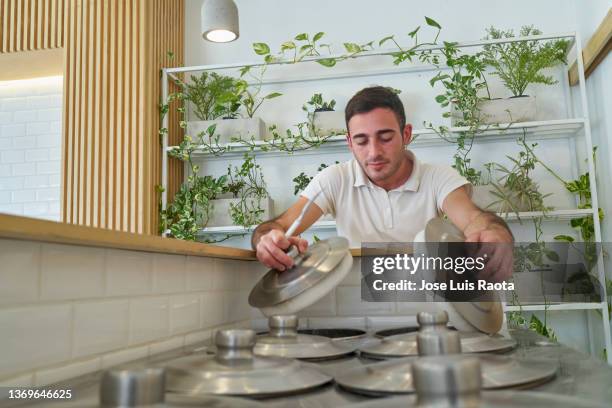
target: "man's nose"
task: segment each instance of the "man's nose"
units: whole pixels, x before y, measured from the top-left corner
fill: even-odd
[[[368,153],[368,157],[373,159],[374,158],[379,157],[382,151],[382,147],[379,141],[375,138],[369,145]]]

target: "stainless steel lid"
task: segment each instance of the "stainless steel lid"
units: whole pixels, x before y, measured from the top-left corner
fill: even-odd
[[[503,320],[503,310],[497,293],[493,291],[488,291],[483,296],[488,301],[478,302],[449,302],[454,309],[473,327],[485,333],[496,333],[502,328]],[[465,236],[451,221],[437,217],[428,222],[425,229],[425,238],[426,242],[465,242]]]
[[[217,351],[216,356],[196,355],[179,358],[166,364],[167,372],[167,391],[187,395],[223,395],[246,396],[269,396],[301,392],[329,382],[331,378],[313,368],[298,361],[277,357],[263,357],[254,355],[253,350],[255,343],[255,332],[251,330],[222,330],[217,332],[215,339]]]
[[[227,408],[232,407],[262,407],[263,404],[253,401],[243,399],[226,397],[190,397],[170,394],[166,398],[165,391],[165,369],[158,367],[144,367],[142,368],[120,369],[112,369],[105,372],[102,377],[100,388],[100,404],[82,405],[86,407],[125,408],[130,407],[154,407],[158,408],[191,407]]]
[[[372,358],[385,358],[402,357],[418,355],[429,355],[463,353],[478,353],[510,350],[516,346],[516,341],[497,335],[489,335],[477,332],[460,332],[447,329],[448,315],[445,310],[434,314],[422,312],[417,315],[417,320],[420,326],[418,332],[392,336],[381,339],[378,343],[368,345],[360,349],[361,355]]]
[[[381,339],[379,342],[365,346],[359,350],[362,355],[370,358],[381,359],[414,356],[418,355],[417,338],[417,333],[410,333],[408,334],[392,336]],[[458,332],[460,337],[462,352],[469,353],[503,352],[514,348],[517,344],[515,340],[506,338],[500,335],[488,335],[484,333],[474,332]]]
[[[422,357],[414,361],[412,365],[412,376],[417,396],[400,397],[380,399],[354,404],[354,407],[362,408],[369,407],[375,408],[416,407],[427,408],[434,407],[438,408],[445,407],[513,408],[526,406],[535,408],[555,406],[557,408],[574,407],[578,408],[587,407],[601,407],[601,405],[571,398],[542,393],[498,391],[493,393],[481,392],[481,370],[479,360],[471,356],[455,355]]]
[[[286,271],[271,270],[265,274],[252,290],[249,296],[249,305],[259,308],[273,306],[293,298],[315,285],[332,272],[341,262],[347,254],[349,247],[349,242],[346,238],[338,237],[334,237],[319,241],[308,248],[306,252],[296,256],[294,267]]]
[[[335,377],[335,381],[343,388],[356,393],[373,396],[414,393],[415,389],[413,384],[412,367],[413,363],[423,357],[409,357],[376,363],[350,370]],[[552,379],[555,375],[558,367],[555,363],[512,358],[508,356],[481,354],[472,356],[480,361],[482,373],[482,387],[486,389],[519,388],[530,388]]]
[[[355,348],[333,342],[328,338],[322,336],[298,334],[297,331],[298,320],[296,315],[290,316],[273,316],[269,318],[269,326],[270,330],[269,334],[257,337],[254,353],[258,355],[315,360],[335,358],[354,352]]]

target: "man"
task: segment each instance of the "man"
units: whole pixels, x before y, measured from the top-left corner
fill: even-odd
[[[470,197],[471,185],[452,168],[419,162],[413,153],[404,148],[411,142],[412,126],[406,122],[403,104],[395,93],[384,87],[370,87],[362,90],[352,97],[345,110],[348,146],[354,156],[353,160],[328,167],[315,176],[296,203],[280,216],[257,227],[252,236],[252,245],[260,262],[271,268],[284,270],[292,266],[294,260],[284,252],[291,245],[296,245],[302,253],[309,244],[298,236],[325,213],[331,213],[336,219],[338,235],[348,238],[352,245],[359,246],[361,242],[412,242],[416,234],[423,229],[429,220],[443,213],[464,233],[468,242],[510,243],[514,240],[505,222],[493,213],[486,212],[475,206]],[[500,249],[505,246],[493,246],[493,253],[479,277],[496,281],[507,279],[512,271],[512,251]],[[285,233],[309,199],[317,196],[294,235],[286,239]]]

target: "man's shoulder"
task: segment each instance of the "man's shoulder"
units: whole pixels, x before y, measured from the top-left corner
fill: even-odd
[[[347,161],[333,164],[325,168],[318,174],[320,177],[334,179],[349,179],[353,178],[354,170],[354,159],[352,159]]]

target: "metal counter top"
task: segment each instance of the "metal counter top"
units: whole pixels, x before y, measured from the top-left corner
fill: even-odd
[[[545,392],[608,403],[612,400],[612,367],[587,355],[560,344],[550,343],[543,337],[527,330],[512,330],[511,335],[518,343],[518,347],[503,355],[514,355],[529,359],[541,359],[557,362],[560,368],[556,377],[550,382],[531,388],[530,391]],[[259,400],[271,407],[335,408],[370,399],[369,398],[344,391],[333,383],[303,394]],[[101,371],[75,379],[62,382],[47,388],[60,389],[72,388],[74,398],[70,401],[61,402],[17,403],[9,403],[5,400],[0,400],[0,407],[12,407],[41,406],[57,408],[64,407],[98,407],[98,394]],[[373,364],[375,360],[363,359],[353,355],[345,358],[320,362],[307,363],[332,376],[343,371],[366,364]],[[187,347],[123,365],[126,369],[132,366],[147,365],[164,362],[182,356],[202,351],[203,344]],[[372,337],[347,341],[361,343],[376,340]]]

